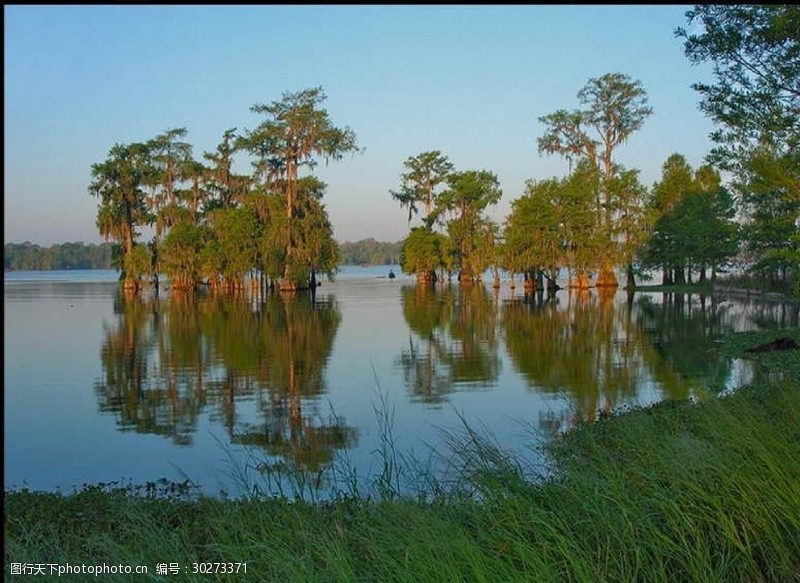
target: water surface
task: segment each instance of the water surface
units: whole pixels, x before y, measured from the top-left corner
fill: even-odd
[[[167,291],[130,298],[120,293],[115,271],[5,273],[5,487],[70,491],[86,483],[120,481],[140,484],[164,478],[178,482],[188,477],[209,494],[240,495],[243,486],[288,465],[310,476],[321,476],[334,460],[349,466],[366,482],[382,468],[381,446],[388,418],[395,448],[425,461],[433,448],[446,455],[445,434],[462,428],[462,420],[494,437],[502,447],[536,457],[530,446],[585,419],[633,405],[644,405],[663,399],[685,399],[708,387],[719,389],[748,383],[753,373],[749,363],[722,358],[716,352],[716,340],[729,331],[798,326],[797,306],[781,302],[719,301],[694,295],[561,292],[528,296],[505,281],[498,291],[482,285],[419,288],[405,275],[390,281],[387,268],[346,267],[334,283],[324,282],[314,296],[173,295]]]

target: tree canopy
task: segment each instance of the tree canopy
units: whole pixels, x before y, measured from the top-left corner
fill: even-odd
[[[619,248],[620,240],[628,241],[632,235],[632,226],[639,223],[631,217],[638,205],[631,204],[630,197],[637,187],[621,188],[618,180],[624,168],[614,161],[614,150],[628,140],[633,133],[642,127],[647,117],[653,113],[642,84],[621,73],[610,73],[590,80],[576,95],[583,108],[571,111],[562,109],[538,119],[546,128],[538,143],[539,153],[562,155],[568,159],[571,173],[573,160],[584,161],[599,171],[595,206],[600,230],[605,233],[605,245],[598,248],[597,262],[602,269],[597,285],[617,286],[612,264],[621,262],[620,258],[631,254]],[[621,240],[620,231],[624,231],[629,234]],[[623,228],[619,223],[622,218],[627,222]]]
[[[89,192],[99,198],[97,224],[102,235],[120,244],[122,278],[129,289],[139,289],[145,276],[162,271],[171,277],[174,288],[190,289],[203,279],[214,286],[241,288],[246,277],[260,275],[289,290],[313,286],[317,272],[333,277],[339,262],[339,252],[323,200],[326,185],[311,174],[301,175],[301,168],[313,169],[318,159],[339,160],[345,153],[359,152],[354,131],[334,126],[326,110],[319,106],[327,98],[321,86],[284,95],[270,104],[254,104],[250,110],[266,117],[256,128],[238,136],[235,128],[225,130],[215,151],[202,154],[208,166],[194,159],[186,128],[172,128],[145,142],[114,145],[104,162],[93,165]],[[244,152],[255,157],[253,177],[234,173],[234,155]],[[154,227],[154,238],[148,245],[139,240],[142,227]]]
[[[716,123],[711,136],[716,145],[709,157],[710,162],[733,173],[733,187],[738,192],[746,225],[743,231],[754,271],[785,285],[793,282],[800,289],[800,147],[800,7],[793,5],[697,5],[686,12],[687,24],[695,28],[676,28],[675,35],[684,41],[685,54],[693,64],[708,63],[713,65],[714,82],[693,84],[701,96],[699,108]]]

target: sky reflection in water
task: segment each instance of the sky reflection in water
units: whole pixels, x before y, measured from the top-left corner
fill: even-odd
[[[796,305],[722,302],[693,295],[573,293],[525,296],[520,288],[495,290],[481,285],[420,289],[409,279],[388,280],[388,268],[346,269],[336,283],[325,283],[312,298],[181,296],[126,298],[119,293],[113,272],[77,272],[57,274],[5,274],[5,486],[68,491],[85,483],[118,480],[142,483],[163,477],[177,481],[190,477],[208,494],[240,494],[239,471],[261,480],[266,468],[294,467],[317,477],[333,460],[345,458],[363,479],[380,471],[381,410],[391,418],[396,450],[426,460],[433,446],[446,456],[443,431],[460,431],[460,417],[479,430],[492,433],[501,446],[536,457],[529,446],[602,411],[669,398],[685,399],[704,387],[725,388],[747,382],[753,373],[747,363],[719,358],[713,341],[729,331],[799,325]]]

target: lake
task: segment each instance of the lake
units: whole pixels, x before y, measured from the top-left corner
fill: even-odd
[[[734,388],[750,381],[755,371],[749,362],[719,357],[715,341],[727,332],[798,326],[798,304],[654,293],[579,293],[567,291],[527,296],[505,278],[499,291],[480,284],[420,288],[395,265],[396,280],[387,278],[390,267],[345,267],[335,282],[324,281],[314,296],[198,295],[146,294],[132,298],[121,294],[114,271],[14,272],[5,273],[5,488],[71,491],[90,483],[119,481],[128,484],[191,479],[205,494],[239,496],[254,487],[277,494],[306,479],[323,488],[354,477],[368,488],[392,451],[434,471],[444,471],[456,436],[463,436],[465,423],[510,451],[541,465],[537,446],[582,420],[665,399],[687,399],[711,389]],[[343,479],[328,470],[333,463],[350,471]]]

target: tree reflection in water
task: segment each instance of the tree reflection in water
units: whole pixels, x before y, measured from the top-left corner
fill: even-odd
[[[552,412],[531,410],[544,433],[556,433],[582,419],[591,420],[619,406],[690,397],[702,389],[729,386],[735,372],[731,360],[716,353],[714,340],[734,330],[797,325],[797,306],[770,304],[767,308],[695,296],[666,294],[601,293],[597,290],[515,295],[503,300],[482,284],[433,287],[410,285],[399,289],[403,314],[409,329],[408,345],[394,360],[404,375],[409,400],[434,409],[451,399],[455,391],[493,389],[499,382],[503,358],[509,358],[508,379],[559,402]],[[285,464],[315,473],[334,459],[337,450],[355,445],[359,434],[339,416],[319,414],[320,403],[326,392],[327,363],[343,316],[334,301],[316,301],[310,296],[284,297],[176,295],[160,299],[119,295],[114,304],[115,320],[106,329],[100,349],[102,375],[96,386],[99,408],[116,416],[120,430],[162,435],[183,446],[191,444],[203,418],[225,427],[228,445],[250,446],[264,453],[267,464]],[[499,387],[497,399],[520,399],[517,409],[529,401],[541,409],[541,399],[526,401],[513,395],[514,385]],[[573,410],[566,409],[562,396],[567,396]],[[748,371],[737,362],[737,372]]]
[[[401,299],[404,317],[409,327],[409,348],[398,357],[397,363],[403,370],[406,383],[412,400],[432,405],[442,404],[455,389],[492,386],[496,381],[500,370],[498,351],[496,303],[483,284],[460,284],[441,288],[417,285],[401,288]]]
[[[324,372],[342,316],[332,301],[318,301],[306,294],[288,298],[273,294],[253,303],[246,295],[202,297],[176,294],[164,300],[119,294],[114,303],[115,325],[107,327],[101,349],[102,377],[96,388],[101,411],[115,413],[121,429],[168,436],[178,445],[190,445],[201,413],[208,409],[210,419],[224,425],[231,444],[255,446],[302,469],[315,472],[333,459],[335,450],[353,445],[358,440],[355,428],[347,426],[341,416],[321,416],[317,408],[320,396],[326,392]]]
[[[685,399],[702,387],[724,385],[731,372],[731,361],[713,353],[713,339],[731,329],[724,308],[701,303],[695,309],[690,297],[666,295],[660,304],[649,294],[630,295],[627,302],[620,301],[621,294],[605,293],[601,290],[575,290],[545,300],[541,294],[526,296],[524,300],[507,302],[503,310],[503,324],[508,352],[516,367],[536,390],[555,395],[566,394],[577,408],[573,415],[540,414],[540,426],[547,433],[556,432],[581,420],[594,420],[600,412],[609,413],[616,406],[625,403],[637,403],[649,387],[658,398]]]
[[[642,376],[642,364],[639,354],[638,330],[615,307],[613,298],[583,290],[573,290],[545,301],[542,294],[529,295],[522,301],[506,302],[503,311],[503,322],[508,352],[517,369],[536,390],[555,395],[567,394],[575,405],[578,414],[569,422],[574,423],[578,418],[594,419],[599,409],[609,412],[621,398],[635,396],[638,389],[637,382]],[[552,431],[561,427],[554,419],[546,419]]]

